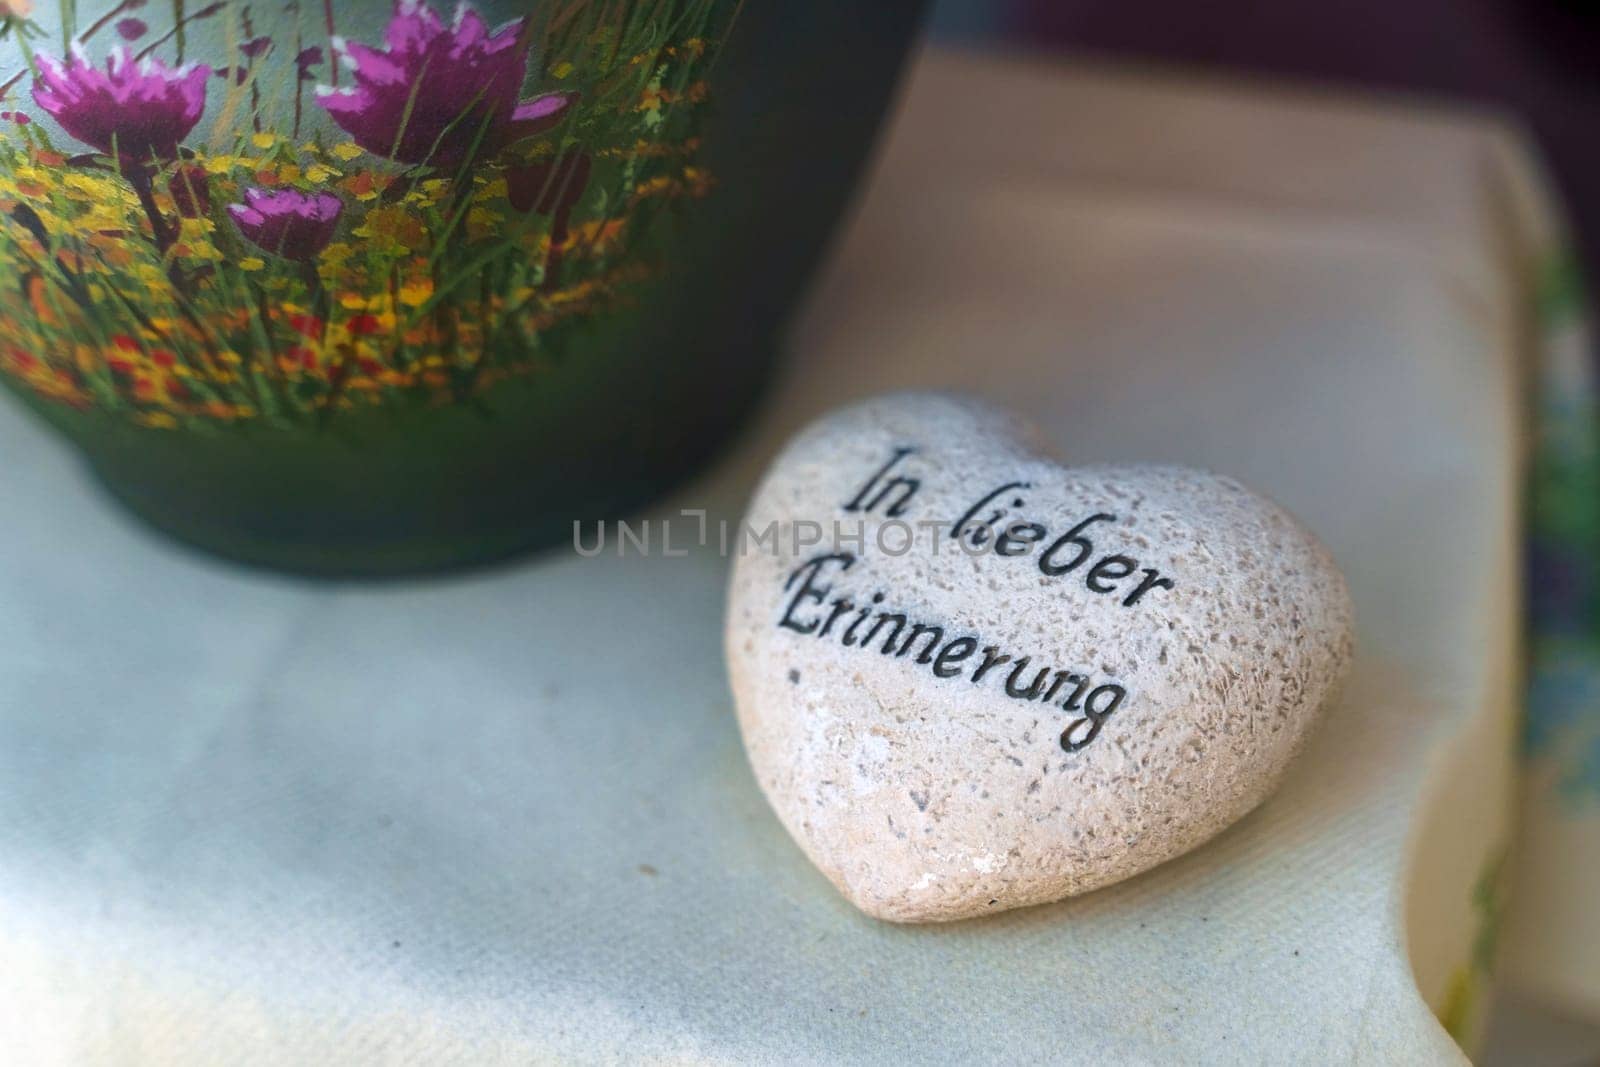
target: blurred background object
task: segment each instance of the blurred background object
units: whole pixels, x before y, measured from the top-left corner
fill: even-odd
[[[1223,0],[1201,6],[1162,0],[944,0],[936,7],[935,32],[949,38],[986,39],[1037,48],[1172,65],[1184,68],[1269,76],[1304,85],[1416,93],[1509,111],[1535,135],[1571,217],[1579,250],[1587,263],[1600,256],[1600,65],[1600,7],[1577,0],[1351,0],[1337,6],[1305,0]]]

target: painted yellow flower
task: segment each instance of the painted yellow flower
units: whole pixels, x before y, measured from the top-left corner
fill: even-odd
[[[365,238],[380,251],[393,252],[400,250],[419,251],[428,246],[428,235],[422,220],[415,211],[407,210],[404,206],[379,207],[369,212],[362,226],[352,231],[355,236]]]
[[[134,258],[126,240],[120,237],[114,237],[92,231],[85,240],[89,247],[93,249],[101,262],[107,267],[117,270],[123,270],[132,265]]]
[[[71,199],[87,202],[103,202],[114,199],[120,199],[119,191],[113,183],[104,177],[80,171],[72,171],[62,176],[61,183],[64,194]]]
[[[491,237],[500,231],[505,221],[504,216],[500,213],[481,206],[476,206],[470,209],[468,216],[468,232],[469,238],[476,241]]]
[[[421,279],[405,284],[399,291],[399,298],[402,304],[415,308],[426,304],[433,295],[434,287],[431,280]]]
[[[333,271],[339,271],[354,254],[354,250],[348,243],[338,242],[327,246],[319,260],[323,266]]]

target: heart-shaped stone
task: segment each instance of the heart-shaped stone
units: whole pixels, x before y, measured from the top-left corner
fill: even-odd
[[[907,394],[876,399],[833,414],[795,439],[767,475],[745,521],[731,585],[726,644],[741,729],[754,774],[783,823],[814,863],[864,912],[897,922],[951,920],[1060,899],[1129,877],[1202,844],[1255,807],[1273,790],[1344,674],[1352,654],[1352,611],[1343,577],[1325,549],[1285,511],[1224,476],[1172,467],[1064,467],[1043,455],[1029,427],[985,404],[943,395]]]

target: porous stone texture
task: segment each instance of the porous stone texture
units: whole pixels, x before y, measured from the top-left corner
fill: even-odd
[[[1064,898],[1127,878],[1200,845],[1254,808],[1273,791],[1342,678],[1352,657],[1352,609],[1343,577],[1323,546],[1284,510],[1225,476],[1175,467],[1065,467],[1043,454],[1027,425],[981,402],[938,394],[902,394],[875,399],[832,414],[799,435],[768,472],[751,505],[730,587],[726,648],[741,729],[754,775],[786,828],[818,868],[860,909],[878,918],[906,922],[955,920]]]

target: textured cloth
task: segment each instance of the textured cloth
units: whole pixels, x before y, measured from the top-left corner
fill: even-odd
[[[239,572],[161,542],[108,505],[61,445],[7,404],[0,429],[0,1061],[31,1064],[172,1063],[885,1062],[1456,1062],[1479,1024],[1497,873],[1511,837],[1519,657],[1521,396],[1538,351],[1526,331],[1539,264],[1559,251],[1524,154],[1500,126],[1477,119],[1052,67],[929,56],[916,69],[877,176],[796,334],[790,372],[761,421],[719,469],[657,513],[703,507],[731,521],[786,434],[840,400],[897,387],[970,387],[1038,421],[1068,460],[1182,462],[1215,468],[1269,493],[1317,530],[1349,574],[1360,628],[1354,678],[1280,793],[1208,846],[1132,881],[1068,902],[942,928],[889,927],[854,912],[804,860],[761,799],[740,751],[719,647],[726,563],[710,550],[670,559],[546,557],[470,577],[369,587],[316,585]]]

